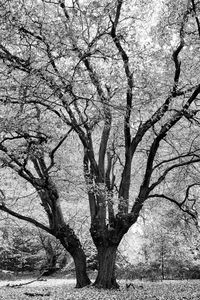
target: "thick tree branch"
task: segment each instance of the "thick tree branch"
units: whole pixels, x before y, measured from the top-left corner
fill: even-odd
[[[132,96],[133,82],[133,73],[130,71],[129,58],[126,52],[122,46],[120,40],[119,36],[117,34],[117,26],[119,22],[120,15],[123,1],[122,0],[118,0],[117,2],[117,6],[116,10],[115,19],[113,22],[111,19],[112,25],[111,33],[110,33],[114,43],[120,54],[124,65],[124,68],[127,80],[127,84],[126,103],[126,109],[124,123],[124,133],[125,141],[126,155],[129,158],[125,158],[129,160],[130,150],[131,141],[130,126],[130,119],[132,106],[132,102],[133,94]]]
[[[96,217],[97,211],[97,206],[94,189],[94,182],[93,173],[89,166],[88,150],[86,149],[84,149],[83,167],[84,175],[87,189],[89,200],[90,210],[91,220],[92,220]]]
[[[128,213],[129,186],[130,188],[131,160],[132,162],[131,150],[131,142],[130,121],[132,106],[133,96],[132,92],[133,88],[133,74],[130,69],[129,58],[126,52],[122,46],[119,36],[117,34],[117,27],[119,22],[123,1],[118,0],[116,9],[115,18],[113,22],[111,19],[112,25],[111,32],[110,34],[115,45],[118,50],[122,60],[126,77],[127,82],[126,101],[126,110],[124,118],[124,128],[125,150],[125,166],[123,172],[119,190],[119,212],[124,213]]]
[[[99,174],[100,178],[97,179],[101,182],[104,182],[105,178],[105,169],[104,171],[105,165],[105,158],[107,146],[108,141],[110,133],[112,118],[109,103],[110,98],[106,96],[101,85],[100,79],[90,63],[88,58],[84,58],[83,61],[88,72],[90,76],[91,80],[93,84],[96,88],[101,102],[103,107],[104,117],[104,127],[102,132],[99,150],[99,158],[98,162]]]

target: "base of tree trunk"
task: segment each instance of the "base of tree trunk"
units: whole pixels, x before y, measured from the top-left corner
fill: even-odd
[[[98,288],[109,289],[119,289],[119,285],[116,280],[115,273],[115,264],[117,247],[109,246],[111,247],[99,247],[98,250],[98,257],[99,263],[98,274],[96,279],[93,285]]]
[[[100,279],[101,280],[95,280],[94,284],[92,285],[99,289],[114,289],[116,290],[120,288],[120,287],[116,280],[111,280],[111,282],[106,282]]]
[[[82,277],[77,279],[76,285],[75,288],[82,288],[91,284],[91,282],[87,275],[86,276],[82,276]]]
[[[73,256],[74,261],[75,265],[76,279],[76,288],[82,288],[91,284],[91,282],[87,274],[86,269],[86,260],[85,255],[82,249],[83,248],[79,248],[74,251]]]

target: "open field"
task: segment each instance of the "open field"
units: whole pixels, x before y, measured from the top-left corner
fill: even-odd
[[[195,300],[200,299],[200,281],[196,280],[190,281],[175,281],[153,282],[147,282],[133,281],[134,287],[132,287],[127,291],[125,288],[125,282],[121,282],[121,289],[118,291],[110,291],[98,290],[92,287],[88,287],[81,289],[75,289],[74,286],[75,281],[72,279],[49,279],[46,281],[39,281],[31,283],[31,284],[19,287],[6,287],[7,282],[5,281],[0,282],[0,300],[23,300],[32,299],[39,300],[43,299],[60,300],[88,300],[92,299],[99,300],[127,300],[166,300],[164,299],[188,300],[192,299]],[[11,282],[11,284],[18,284],[27,281],[22,280]]]

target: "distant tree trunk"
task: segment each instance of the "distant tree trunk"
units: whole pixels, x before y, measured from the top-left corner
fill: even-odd
[[[47,258],[47,262],[45,268],[45,270],[43,274],[45,276],[49,276],[53,274],[57,271],[56,265],[57,261],[57,256],[55,251],[53,247],[49,238],[47,238],[46,242],[44,241],[42,241],[44,249],[45,249]]]
[[[165,248],[164,250],[163,240],[162,242],[161,253],[161,276],[163,281],[165,278],[164,261],[164,259],[165,251],[164,253]]]
[[[110,246],[108,245],[107,247],[101,246],[97,247],[98,253],[98,263],[99,261],[98,273],[97,277],[94,283],[95,286],[99,288],[103,288],[110,289],[114,288],[115,289],[119,288],[119,286],[116,280],[115,271],[115,262],[116,258],[117,246]]]

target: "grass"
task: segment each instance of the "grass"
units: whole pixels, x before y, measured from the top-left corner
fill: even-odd
[[[134,287],[132,287],[127,291],[125,288],[125,282],[121,282],[121,289],[118,291],[108,291],[95,289],[94,287],[86,287],[82,289],[74,289],[75,282],[74,280],[54,279],[49,279],[46,281],[40,281],[32,283],[32,284],[19,287],[6,287],[6,282],[0,282],[0,300],[28,300],[32,299],[37,300],[45,299],[56,300],[86,300],[84,299],[93,300],[91,299],[100,300],[163,300],[167,299],[172,300],[200,300],[200,281],[196,280],[190,281],[175,281],[153,282],[147,282],[133,281]],[[19,281],[16,283],[24,282],[25,281]],[[12,285],[17,282],[12,282]]]

